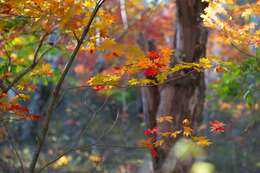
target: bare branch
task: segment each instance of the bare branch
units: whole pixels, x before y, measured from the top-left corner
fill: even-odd
[[[8,129],[4,124],[4,128],[8,136],[7,139],[12,148],[12,149],[18,160],[20,164],[21,168],[21,172],[24,173],[25,173],[24,165],[20,154],[19,153],[16,146],[16,142],[13,136],[9,133]]]
[[[242,54],[243,54],[248,57],[255,57],[255,56],[243,50],[233,43],[231,43],[231,46],[237,50]]]

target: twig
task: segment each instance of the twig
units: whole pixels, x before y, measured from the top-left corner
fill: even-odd
[[[33,173],[35,172],[35,168],[41,151],[47,135],[49,127],[49,122],[50,124],[51,117],[54,107],[55,104],[59,95],[60,90],[64,80],[79,50],[86,36],[89,31],[91,25],[99,9],[105,1],[106,0],[99,0],[92,13],[87,25],[84,28],[78,43],[73,51],[69,60],[64,68],[63,72],[58,82],[53,91],[51,96],[49,105],[47,110],[46,119],[43,127],[41,133],[41,137],[40,137],[38,146],[33,156],[32,163],[31,161],[29,173]]]
[[[139,146],[128,146],[118,145],[114,145],[98,144],[88,144],[90,145],[81,146],[73,149],[62,154],[53,160],[49,162],[40,169],[38,173],[42,172],[45,169],[56,162],[57,161],[64,156],[69,154],[70,152],[78,150],[84,150],[94,146],[100,148],[120,148],[129,150],[130,149],[147,150],[147,148]]]
[[[94,112],[93,112],[92,116],[88,122],[87,120],[87,122],[83,128],[81,130],[79,134],[79,136],[78,140],[81,139],[82,136],[87,128],[89,127],[90,123],[96,116],[102,109],[103,111],[103,109],[110,97],[111,96],[107,96],[105,100],[98,110]]]
[[[15,143],[15,140],[12,135],[8,135],[9,134],[10,134],[7,127],[3,124],[5,130],[8,136],[10,137],[10,140],[7,136],[7,139],[11,146],[14,153],[19,161],[21,168],[21,172],[24,173],[25,173],[24,165],[21,157],[18,151],[17,150]]]
[[[235,48],[237,50],[242,54],[246,55],[248,57],[257,57],[239,48],[238,46],[231,42],[231,46]]]
[[[49,166],[57,161],[62,157],[68,154],[73,151],[80,149],[81,147],[85,147],[84,146],[76,147],[77,146],[72,146],[72,147],[68,149],[64,152],[58,156],[57,157],[46,164],[41,168],[39,169],[38,173],[39,173]],[[98,142],[112,130],[116,124],[117,121],[119,116],[119,113],[117,113],[117,116],[115,120],[109,129],[106,131],[97,139],[95,144],[93,144],[89,145],[89,147],[93,146],[97,146],[98,145],[97,142]]]
[[[118,112],[115,120],[109,129],[103,132],[103,134],[96,140],[98,141],[102,139],[103,137],[107,135],[112,131],[116,124],[119,117],[119,112]]]
[[[78,43],[79,41],[79,39],[77,35],[74,31],[72,31],[73,35],[77,41]]]
[[[35,51],[33,60],[32,64],[25,69],[19,74],[16,77],[7,87],[1,87],[2,91],[5,92],[9,91],[14,85],[18,82],[28,73],[33,69],[35,68],[35,67],[38,63],[38,55],[41,48],[45,39],[49,34],[50,33],[45,33],[40,40],[40,42],[36,50]]]
[[[194,72],[200,72],[198,71],[193,69],[193,70],[188,71],[190,72],[185,73],[185,75],[180,75],[180,76],[169,78],[171,79],[166,80],[162,83],[149,84],[143,85],[131,85],[133,86],[125,85],[109,85],[109,86],[118,88],[122,89],[131,88],[144,87],[159,86],[167,83],[170,82],[174,81],[187,77]],[[93,88],[92,86],[88,85],[80,85],[82,86],[71,87],[64,89],[67,90],[71,90],[83,88]]]

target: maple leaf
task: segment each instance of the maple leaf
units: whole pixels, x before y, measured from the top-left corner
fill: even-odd
[[[186,126],[190,125],[190,121],[186,118],[185,118],[182,123],[183,123],[184,126]]]
[[[43,74],[44,74],[48,76],[52,76],[53,74],[52,66],[49,64],[44,64],[42,65],[42,69],[41,69]]]
[[[158,134],[163,137],[167,137],[171,136],[171,132],[162,132]]]
[[[224,127],[212,127],[211,130],[211,132],[216,133],[223,133],[225,131]]]
[[[0,98],[6,97],[7,95],[7,93],[3,92],[1,93],[0,94]]]
[[[16,111],[23,113],[28,113],[29,111],[30,110],[26,107],[16,104],[15,105],[11,105],[9,108],[9,110]]]
[[[17,96],[17,97],[25,101],[30,99],[30,96],[24,94],[20,94],[18,95]]]
[[[148,53],[148,57],[153,60],[155,59],[159,59],[160,57],[159,53],[155,51],[149,51]]]
[[[37,121],[42,119],[42,116],[40,115],[34,114],[32,114],[25,117],[26,121],[27,120]]]
[[[150,149],[154,148],[152,143],[151,142],[151,138],[149,138],[147,139],[143,141],[142,141],[141,145],[142,145],[146,148]]]
[[[146,136],[153,135],[157,134],[157,128],[151,128],[146,130],[145,129],[144,133]]]
[[[102,157],[98,155],[91,155],[87,158],[91,161],[94,162],[99,162],[103,161],[103,157]]]
[[[150,152],[152,156],[153,157],[157,157],[158,155],[158,153],[156,149],[154,148],[150,150]]]
[[[225,131],[224,126],[226,125],[222,122],[217,120],[216,120],[209,122],[209,123],[211,127],[210,126],[211,130],[210,131],[214,133],[221,133]]]
[[[149,68],[144,71],[145,76],[150,77],[156,76],[155,75],[159,72],[154,68]]]
[[[225,69],[223,67],[219,66],[218,65],[215,69],[217,73],[221,73],[225,72]]]
[[[173,121],[173,117],[169,115],[170,116],[163,116],[159,117],[157,121],[160,123],[167,122],[171,123]]]
[[[105,89],[105,86],[101,85],[97,85],[92,88],[96,91],[100,91]]]
[[[204,136],[193,136],[192,138],[198,145],[203,146],[208,146],[212,144],[212,143],[209,139]]]
[[[168,48],[161,48],[160,51],[162,55],[163,53],[163,56],[168,57],[170,57],[173,51],[172,49]]]
[[[193,130],[189,127],[184,126],[183,129],[183,135],[188,137],[189,136],[190,136]]]
[[[155,147],[158,147],[162,145],[165,141],[161,139],[162,140],[157,140],[154,144]]]
[[[176,130],[178,131],[172,132],[170,136],[174,138],[178,138],[176,137],[183,131],[180,130]]]

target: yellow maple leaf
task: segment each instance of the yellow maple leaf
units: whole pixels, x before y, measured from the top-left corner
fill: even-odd
[[[161,139],[162,140],[158,140],[154,143],[155,147],[158,147],[162,145],[165,141]]]
[[[208,146],[212,144],[212,143],[209,139],[204,136],[193,136],[192,138],[198,145],[203,146]]]
[[[168,137],[173,133],[169,132],[162,132],[158,134],[161,135],[163,137]]]
[[[178,131],[172,132],[170,136],[173,138],[177,138],[177,136],[183,131],[180,130],[176,130]]]
[[[163,115],[159,117],[157,121],[159,122],[157,123],[169,122],[169,123],[173,122],[173,116],[169,115],[163,116],[165,115]]]
[[[62,156],[59,160],[54,163],[53,166],[55,168],[59,168],[59,167],[67,165],[72,159],[72,157],[70,156]]]
[[[54,73],[53,72],[52,68],[50,64],[43,64],[41,69],[42,73],[48,76],[50,76]]]
[[[188,137],[189,136],[190,136],[193,130],[191,130],[193,129],[187,126],[184,126],[183,129],[183,135]]]
[[[23,94],[19,94],[18,93],[17,98],[19,98],[25,101],[30,99],[30,96],[28,95]]]
[[[87,158],[91,161],[94,162],[99,162],[103,161],[103,157],[102,157],[99,155],[91,155]]]

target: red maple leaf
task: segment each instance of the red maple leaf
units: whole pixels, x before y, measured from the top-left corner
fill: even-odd
[[[150,151],[150,152],[152,156],[153,157],[157,157],[158,155],[157,150],[154,148],[153,147]]]
[[[16,104],[15,105],[11,105],[9,108],[9,110],[16,111],[24,113],[28,113],[29,111],[30,110],[26,107]]]
[[[31,114],[31,115],[26,116],[26,120],[28,120],[37,121],[42,119],[42,116],[40,115],[35,114]]]
[[[144,71],[145,76],[150,77],[156,76],[155,75],[159,72],[155,69],[153,68],[149,68]]]
[[[210,131],[214,133],[221,133],[225,131],[224,126],[226,125],[222,122],[217,120],[215,120],[208,123],[212,126],[210,128],[212,129]]]
[[[157,133],[157,128],[150,128],[152,129],[148,129],[144,131],[144,134],[147,136],[152,135],[156,135]]]
[[[92,88],[96,91],[100,91],[105,89],[105,86],[101,85],[97,85]]]
[[[217,73],[221,73],[225,72],[225,69],[223,67],[219,66],[218,65],[215,69]]]
[[[157,59],[161,57],[160,56],[158,52],[154,51],[149,51],[148,53],[148,57],[153,60],[153,59]]]
[[[146,139],[143,143],[143,145],[144,147],[149,149],[150,151],[153,147],[154,149],[152,142],[151,143],[151,138]]]

